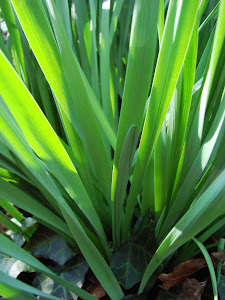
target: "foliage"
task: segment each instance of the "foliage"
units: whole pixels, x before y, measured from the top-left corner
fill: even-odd
[[[148,294],[159,274],[176,252],[181,261],[194,256],[199,247],[207,262],[213,283],[214,300],[218,297],[216,275],[208,253],[203,243],[214,233],[222,236],[219,230],[225,226],[225,169],[225,138],[225,0],[88,0],[84,1],[76,0],[0,0],[1,13],[8,28],[8,34],[0,37],[0,206],[11,215],[0,212],[0,222],[11,231],[0,234],[0,252],[7,257],[21,261],[41,274],[38,280],[57,287],[51,296],[48,287],[44,292],[23,282],[0,271],[1,296],[19,299],[34,299],[34,295],[56,299],[64,294],[73,293],[86,300],[96,298],[70,281],[58,271],[54,272],[27,251],[35,237],[38,222],[56,233],[56,238],[49,236],[49,244],[62,241],[63,263],[73,255],[72,248],[81,252],[92,271],[110,298],[117,300],[128,296],[128,289],[140,282],[131,292],[139,295]],[[22,210],[28,212],[37,223],[25,226]],[[12,232],[22,239],[21,247],[8,238]],[[217,279],[221,271],[221,263],[217,270]]]

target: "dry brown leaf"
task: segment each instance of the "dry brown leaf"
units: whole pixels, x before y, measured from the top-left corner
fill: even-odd
[[[198,259],[191,259],[183,263],[182,263],[175,268],[172,273],[168,274],[164,274],[164,273],[159,276],[159,279],[164,282],[163,283],[160,287],[166,290],[167,290],[174,286],[181,284],[186,278],[188,276],[194,273],[200,269],[205,267],[206,263],[205,259],[201,258]]]
[[[225,250],[221,250],[223,251],[217,252],[212,253],[212,256],[217,260],[215,261],[220,262],[224,263],[225,261]]]
[[[98,299],[100,299],[106,295],[105,291],[101,285],[98,283],[94,283],[96,284],[92,284],[87,287],[86,291],[88,292]]]
[[[176,300],[201,300],[201,296],[204,291],[205,286],[207,282],[208,281],[200,282],[193,278],[192,279],[188,278],[186,278],[182,285],[182,289],[180,293],[177,297]]]

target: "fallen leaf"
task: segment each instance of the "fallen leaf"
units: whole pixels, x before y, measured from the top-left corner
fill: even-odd
[[[200,269],[205,267],[206,263],[205,259],[201,258],[197,259],[191,259],[183,263],[182,263],[175,268],[172,273],[168,274],[162,274],[158,277],[163,283],[160,287],[166,290],[167,290],[174,286],[181,284],[186,278],[188,276],[194,273]]]
[[[100,299],[106,295],[105,291],[102,286],[98,283],[94,284],[92,284],[87,287],[86,291],[88,292],[98,299]]]
[[[186,278],[182,285],[182,289],[180,293],[177,297],[176,300],[201,300],[201,296],[204,290],[204,289],[207,282],[208,281],[200,282],[193,278]]]
[[[223,251],[217,252],[212,253],[212,256],[218,261],[216,262],[220,262],[224,263],[225,261],[225,250],[221,250]]]

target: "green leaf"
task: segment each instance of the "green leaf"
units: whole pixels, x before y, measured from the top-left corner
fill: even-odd
[[[192,163],[195,159],[198,152],[204,139],[203,134],[204,123],[206,115],[207,106],[210,101],[210,95],[212,88],[214,78],[219,69],[222,67],[218,64],[221,51],[222,51],[225,38],[225,30],[224,32],[225,24],[224,14],[225,12],[225,1],[222,0],[220,4],[218,19],[216,26],[213,44],[211,52],[209,65],[207,69],[207,72],[204,77],[203,84],[201,91],[200,99],[198,101],[194,117],[187,140],[186,150],[186,154],[184,162],[184,166],[182,172],[182,179],[184,179]]]
[[[111,297],[115,299],[119,297],[123,297],[123,293],[117,281],[104,258],[95,245],[89,238],[76,215],[64,198],[47,172],[43,164],[35,155],[26,141],[15,120],[10,113],[6,105],[1,100],[2,106],[2,112],[0,109],[0,119],[2,123],[3,129],[0,136],[8,145],[18,155],[20,160],[26,164],[25,166],[34,179],[35,183],[40,187],[51,202],[54,207],[59,206],[63,216],[65,219],[72,233],[74,238],[85,257],[89,265],[104,288]],[[111,254],[107,241],[104,242],[108,257]],[[99,226],[95,228],[99,231]],[[82,203],[83,207],[86,203]],[[99,223],[101,229],[101,223]],[[51,197],[49,198],[49,193]]]
[[[127,185],[128,183],[130,171],[133,159],[137,145],[138,139],[138,131],[136,126],[131,126],[128,132],[122,149],[118,166],[118,171],[114,170],[113,176],[117,176],[117,180],[112,182],[117,185],[112,185],[111,193],[112,205],[113,228],[114,240],[115,245],[120,246],[120,235],[121,219],[123,216],[123,208]]]
[[[217,284],[219,283],[221,274],[222,266],[222,262],[217,262],[216,276],[217,278]],[[217,252],[223,251],[224,249],[225,244],[225,240],[224,238],[220,238],[218,242],[217,248]]]
[[[75,255],[75,252],[70,248],[65,240],[60,236],[54,232],[49,229],[42,227],[39,228],[39,229],[33,236],[29,242],[27,246],[27,249],[35,256],[41,257],[53,260],[54,261],[60,265],[63,265],[70,259]]]
[[[36,269],[38,271],[42,273],[51,278],[79,296],[85,300],[94,300],[95,298],[88,293],[61,278],[56,275],[48,268],[29,253],[22,248],[18,246],[7,238],[1,234],[0,233],[0,237],[1,245],[4,245],[3,246],[0,250],[0,252],[6,255],[19,259],[29,265]],[[15,288],[20,287],[20,282],[18,283],[14,281],[12,282],[11,280],[10,286],[17,287]],[[4,276],[2,279],[0,275],[0,282],[7,283],[7,278]],[[38,295],[40,295],[36,292],[34,293]],[[28,290],[28,292],[33,292],[29,290]],[[38,291],[36,288],[35,291]]]
[[[119,125],[117,139],[117,143],[115,157],[115,173],[118,166],[119,161],[122,148],[128,131],[131,126],[134,125],[140,130],[143,119],[144,110],[148,95],[150,82],[152,77],[155,54],[157,35],[157,24],[159,1],[136,0],[134,6],[130,42],[128,62],[125,81]],[[117,178],[113,177],[113,181]]]
[[[106,116],[111,124],[112,128],[115,128],[115,117],[113,103],[112,99],[110,99],[110,54],[109,35],[109,31],[110,9],[110,0],[101,0],[99,6],[101,7],[100,14],[99,29],[100,33],[99,44],[100,69],[101,91],[101,98],[102,106]]]
[[[130,241],[117,250],[113,255],[110,264],[111,268],[118,280],[124,288],[128,289],[132,287],[141,280],[142,276],[147,265],[150,259],[154,253],[156,248],[156,244],[154,235],[155,229],[155,222],[152,210],[148,212],[145,216],[140,218],[135,225],[133,234]]]
[[[90,80],[90,74],[91,54],[91,37],[90,24],[87,7],[85,1],[76,0],[72,0],[75,5],[75,10],[76,16],[80,16],[75,19],[76,23],[79,42],[79,47],[81,60],[81,64],[87,78]]]
[[[72,32],[71,26],[70,13],[70,9],[68,1],[55,0],[57,1],[55,1],[57,9],[57,10],[60,16],[60,18],[63,24],[68,38],[71,45],[71,47],[73,47]]]
[[[9,107],[8,112],[11,116],[7,118],[12,118],[12,113],[16,120],[11,121],[14,125],[11,124],[11,128],[9,128],[9,121],[5,122],[10,131],[17,130],[21,131],[18,134],[23,136],[19,142],[22,148],[26,148],[35,160],[35,164],[41,164],[41,169],[45,169],[42,163],[45,163],[49,170],[59,181],[65,188],[68,193],[85,215],[89,215],[88,220],[92,223],[98,222],[97,226],[93,225],[97,231],[101,231],[99,238],[105,240],[105,247],[108,248],[106,241],[105,234],[102,225],[90,199],[76,170],[66,151],[63,147],[57,136],[29,92],[20,80],[17,75],[1,52],[0,53],[0,62],[2,67],[0,70],[0,88],[3,97]],[[19,151],[14,142],[11,150],[14,154]],[[7,87],[10,83],[12,79],[14,83],[14,89],[9,90]],[[30,147],[35,151],[42,161],[38,161]],[[49,187],[46,180],[43,181],[47,191],[49,192]],[[20,159],[23,164],[27,159]],[[6,136],[7,140],[9,140],[9,132]],[[29,141],[29,146],[26,138],[27,137]],[[53,196],[52,201],[56,201]],[[30,171],[31,167],[26,168]],[[40,178],[43,180],[43,174]],[[24,153],[20,153],[23,157]],[[32,169],[36,173],[37,170]],[[10,143],[13,141],[10,138]],[[21,130],[17,128],[20,126]],[[18,125],[14,124],[18,122]]]
[[[9,33],[10,34],[11,42],[12,53],[14,61],[17,71],[21,76],[26,83],[27,79],[26,76],[25,61],[24,54],[22,46],[21,39],[18,26],[17,25],[15,17],[9,0],[1,0],[0,4],[1,10],[4,15],[4,19],[6,22]]]
[[[62,231],[63,232],[69,236],[71,236],[71,232],[69,231],[68,227],[65,222],[64,222],[47,208],[36,200],[24,192],[22,191],[17,187],[5,181],[0,179],[0,197],[10,202],[24,210],[32,214],[36,217],[42,220],[43,220],[58,230]],[[31,204],[28,207],[27,203]]]
[[[115,1],[113,7],[113,13],[111,18],[110,29],[110,34],[109,32],[110,37],[110,41],[109,42],[111,46],[113,39],[113,38],[117,28],[118,18],[119,20],[120,15],[124,2],[124,0],[120,0],[122,1]]]
[[[1,296],[5,297],[2,299],[19,300],[25,300],[23,299],[30,300],[34,300],[38,299],[34,296],[27,293],[21,291],[5,284],[1,284],[0,282],[0,296]]]
[[[131,240],[143,246],[147,251],[152,253],[153,254],[156,248],[155,233],[155,220],[154,215],[152,210],[149,210],[143,217],[139,218],[135,225],[133,233],[131,237]]]
[[[79,124],[82,132],[83,143],[87,146],[88,153],[92,159],[92,163],[98,180],[101,181],[104,189],[104,194],[109,196],[111,174],[109,158],[107,154],[100,129],[92,108],[82,75],[82,71],[70,45],[67,36],[57,12],[53,1],[47,1],[50,16],[60,51],[59,53],[50,25],[45,15],[40,1],[34,2],[31,6],[31,1],[19,1],[12,1],[17,14],[30,44],[35,55],[56,97],[65,113],[79,134],[77,124]],[[42,19],[41,23],[38,21]]]
[[[127,203],[123,232],[124,240],[126,240],[129,234],[129,230],[133,212],[135,206],[137,201],[137,196],[141,188],[143,177],[147,168],[147,164],[152,154],[159,136],[163,122],[177,82],[186,56],[189,42],[192,36],[193,29],[196,23],[199,1],[199,0],[190,1],[172,0],[169,5],[166,23],[162,41],[157,62],[151,91],[149,104],[146,116],[140,144],[139,148],[138,157],[135,168],[131,187]]]
[[[157,268],[161,263],[167,257],[186,242],[203,230],[207,226],[217,218],[221,215],[225,213],[224,202],[225,182],[224,184],[225,169],[213,182],[199,198],[193,204],[168,234],[159,246],[147,267],[143,276],[141,284],[140,283],[139,293],[143,292],[144,288],[148,281],[150,277]]]
[[[2,224],[7,228],[11,230],[12,232],[17,233],[22,231],[20,224],[19,222],[19,225],[15,223],[9,218],[1,211],[0,212],[0,220],[1,224]]]
[[[5,44],[5,42],[3,38],[3,36],[4,35],[0,34],[0,47],[3,52],[9,61],[12,63],[12,60],[11,55],[8,49]]]
[[[154,155],[153,155],[150,160],[147,167],[143,182],[142,198],[141,209],[142,215],[144,215],[147,213],[148,209],[153,209],[151,210],[155,211],[155,207],[154,184]]]
[[[34,294],[40,296],[46,297],[48,299],[52,299],[59,300],[60,298],[52,296],[40,291],[37,289],[33,287],[29,286],[29,285],[11,277],[6,274],[1,270],[0,271],[0,283],[1,283],[9,287],[15,288],[28,293],[30,294]],[[29,297],[28,295],[29,299],[33,299],[30,295]]]
[[[225,94],[224,94],[219,107],[218,106],[217,112],[212,125],[203,144],[202,145],[194,160],[194,162],[191,166],[190,171],[185,174],[185,179],[175,198],[171,205],[168,215],[164,222],[160,236],[162,238],[175,223],[184,212],[188,205],[190,205],[193,200],[190,195],[194,190],[198,182],[201,178],[204,171],[215,148],[216,143],[219,137],[223,137],[225,130],[224,122],[225,114]],[[182,199],[182,201],[179,200]]]
[[[26,219],[25,217],[21,223],[22,227],[22,233],[28,237],[31,238],[34,233],[37,229],[39,224],[38,223],[36,220],[30,217],[27,217]]]
[[[217,15],[217,13],[219,9],[220,2],[220,0],[217,4],[212,10],[209,14],[204,20],[199,27],[198,31],[199,29],[199,33],[204,27],[211,19],[212,18],[213,18],[216,13]]]
[[[21,223],[21,231],[17,233],[11,233],[11,231],[7,231],[7,233],[16,244],[22,247],[26,241],[29,241],[29,239],[32,235],[37,229],[39,225],[36,220],[33,219],[29,217],[30,218],[24,218]],[[11,219],[12,221],[15,219]],[[15,221],[17,224],[16,220]]]
[[[52,267],[51,270],[58,276],[63,279],[80,288],[81,288],[84,282],[85,275],[87,272],[89,267],[82,256],[79,256],[78,259],[71,261],[62,268],[60,268]],[[61,285],[55,282],[50,278],[42,274],[38,274],[35,278],[33,282],[33,286],[39,289],[48,294],[59,297],[59,298],[67,300],[75,300],[79,297],[70,292]]]
[[[205,259],[206,260],[210,275],[213,289],[214,300],[218,300],[218,294],[217,283],[216,276],[213,264],[210,256],[207,250],[203,244],[197,239],[193,237],[194,242],[197,244],[201,251]]]
[[[21,223],[24,218],[23,214],[20,213],[19,210],[10,203],[0,198],[0,206],[2,206],[5,210],[6,211],[19,222]]]
[[[96,50],[97,50],[97,45],[96,32],[97,26],[96,22],[97,16],[97,0],[89,0],[90,12],[91,20],[90,20],[92,28],[91,33],[91,81],[93,90],[99,102],[100,100],[99,80],[98,67],[98,58],[97,56],[98,54]]]
[[[151,253],[146,250],[142,244],[142,246],[133,242],[129,242],[124,245],[117,251],[113,254],[110,264],[112,270],[117,279],[126,290],[131,288],[140,281],[143,275],[149,261],[151,257]]]

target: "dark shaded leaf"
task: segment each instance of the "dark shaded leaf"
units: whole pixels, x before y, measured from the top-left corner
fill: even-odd
[[[33,236],[30,241],[28,245],[28,250],[32,252],[33,255],[53,260],[54,261],[60,265],[64,265],[68,260],[74,256],[75,256],[75,252],[70,248],[65,240],[60,236],[54,232],[47,228],[43,227],[41,227]]]
[[[128,184],[130,171],[133,159],[137,145],[138,139],[138,134],[139,136],[138,130],[136,126],[132,125],[129,129],[124,142],[121,153],[118,166],[117,177],[116,182],[116,186],[112,185],[112,195],[114,203],[114,223],[115,229],[116,239],[119,243],[120,237],[120,233],[121,213],[123,210],[124,201],[126,192],[127,184]]]
[[[217,252],[212,253],[212,255],[216,260],[218,262],[224,263],[225,261],[225,250],[221,250],[223,251]]]
[[[151,253],[147,251],[144,247],[133,242],[129,242],[124,245],[116,252],[113,255],[110,264],[110,266],[117,279],[121,284],[124,288],[129,289],[141,280],[143,274],[151,257]]]
[[[77,286],[81,288],[83,285],[84,279],[89,267],[85,260],[82,256],[78,256],[70,261],[64,268],[51,268],[52,271],[60,277]],[[41,274],[36,276],[33,282],[33,286],[39,289],[48,294],[61,298],[65,300],[75,300],[79,297],[66,289],[61,285],[55,282],[50,278]],[[43,299],[45,298],[40,298]]]
[[[155,236],[155,220],[154,215],[152,210],[149,210],[145,216],[140,218],[139,219],[136,224],[131,239],[137,243],[144,246],[148,251],[149,252],[153,253],[154,252],[156,247]]]
[[[124,288],[128,289],[132,287],[140,281],[149,261],[153,254],[156,248],[155,235],[155,222],[153,212],[149,211],[144,217],[139,218],[135,226],[134,232],[131,237],[131,241],[124,245],[113,254],[111,261],[110,266],[115,275],[117,279],[121,284]]]
[[[0,269],[2,269],[5,273],[14,278],[18,278],[16,277],[22,272],[34,272],[34,269],[21,261],[16,259],[12,258],[0,253]]]
[[[200,282],[193,278],[186,278],[186,279],[183,283],[181,292],[180,293],[177,297],[176,300],[201,300],[201,296],[204,291],[205,286],[207,282],[208,281]]]
[[[225,276],[221,275],[220,278],[219,284],[218,285],[218,289],[219,295],[221,300],[225,300]]]
[[[188,276],[194,273],[200,269],[205,267],[206,263],[205,259],[201,258],[198,259],[191,259],[177,266],[172,273],[168,274],[164,274],[164,273],[159,276],[159,279],[164,282],[163,283],[160,287],[166,290],[167,290],[174,286],[181,284],[186,278]]]

